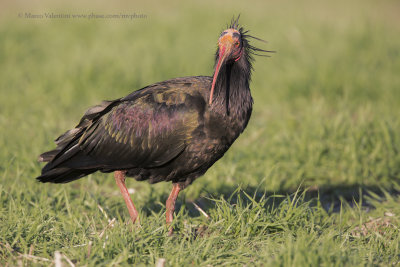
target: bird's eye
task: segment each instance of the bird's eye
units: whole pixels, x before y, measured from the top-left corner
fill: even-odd
[[[239,47],[239,43],[240,44],[238,41],[233,44],[237,47]]]

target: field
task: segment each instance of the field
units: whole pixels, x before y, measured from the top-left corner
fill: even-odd
[[[8,0],[0,4],[0,171],[0,266],[51,266],[60,255],[63,266],[103,266],[153,265],[165,258],[165,266],[398,266],[400,261],[400,15],[399,1],[264,1],[262,2],[222,1],[169,2],[154,4],[119,2],[112,6],[105,1],[92,6],[72,2],[59,5],[42,1],[41,5],[17,4]],[[131,225],[128,212],[111,174],[96,173],[85,178],[65,185],[41,184],[36,181],[42,166],[36,161],[39,154],[54,147],[53,139],[76,124],[87,108],[105,99],[116,99],[151,83],[181,76],[212,75],[217,38],[231,18],[240,13],[240,23],[255,36],[268,40],[267,44],[253,40],[253,45],[276,52],[270,58],[256,57],[251,87],[255,105],[249,126],[225,156],[180,195],[174,224],[175,234],[168,238],[165,223],[165,201],[172,186],[166,183],[151,185],[131,179],[126,182],[140,211],[141,228]],[[146,18],[32,18],[46,12],[69,14],[145,14]],[[199,212],[195,205],[204,210],[209,218]]]

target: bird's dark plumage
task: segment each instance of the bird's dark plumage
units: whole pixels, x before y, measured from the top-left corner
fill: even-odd
[[[195,179],[205,173],[228,149],[245,128],[252,112],[252,99],[249,86],[251,71],[251,54],[267,51],[250,46],[248,38],[254,38],[238,26],[238,21],[234,20],[228,29],[224,31],[219,38],[215,69],[213,77],[201,76],[178,78],[156,83],[136,91],[125,97],[112,101],[106,101],[89,109],[75,128],[68,131],[56,139],[57,149],[41,154],[39,160],[47,163],[37,179],[42,182],[63,183],[73,181],[96,171],[107,172],[120,171],[139,180],[147,180],[151,183],[170,181],[180,185],[176,192],[190,184]]]
[[[49,162],[43,169],[42,174],[38,179],[43,182],[65,183],[82,177],[80,170],[86,175],[96,171],[110,172],[116,170],[127,170],[127,176],[133,176],[139,180],[149,179],[150,182],[169,181],[190,183],[195,177],[204,173],[226,150],[241,131],[230,127],[232,123],[226,119],[223,113],[208,114],[210,109],[207,105],[208,92],[211,85],[211,77],[189,77],[170,80],[152,85],[135,92],[124,98],[113,101],[107,101],[88,110],[77,127],[65,133],[56,140],[58,147],[54,150],[41,155],[41,161]],[[251,111],[250,108],[242,119],[242,128],[247,121]]]

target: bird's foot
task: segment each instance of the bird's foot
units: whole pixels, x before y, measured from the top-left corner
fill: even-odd
[[[168,225],[168,231],[167,235],[170,237],[173,235],[174,231],[172,226],[170,225]]]

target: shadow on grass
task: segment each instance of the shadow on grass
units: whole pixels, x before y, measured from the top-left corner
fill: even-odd
[[[216,208],[216,200],[223,198],[230,204],[237,204],[239,196],[244,206],[249,204],[253,201],[247,197],[246,194],[258,202],[262,199],[269,198],[265,203],[265,208],[278,207],[281,202],[286,200],[288,197],[292,198],[296,195],[304,194],[303,202],[309,202],[311,206],[319,204],[329,213],[335,213],[340,212],[341,207],[347,206],[350,207],[360,206],[367,211],[375,208],[369,200],[372,199],[379,201],[383,201],[390,196],[396,196],[400,195],[400,180],[396,179],[390,187],[384,188],[376,186],[368,186],[357,184],[352,185],[311,187],[275,192],[264,190],[260,187],[247,186],[242,188],[223,185],[213,192],[208,192],[207,196],[198,198],[193,201],[187,201],[181,197],[177,201],[176,208],[177,213],[184,204],[190,216],[196,217],[201,215],[194,203],[207,213],[208,210]],[[157,203],[157,196],[151,195],[143,206],[143,211],[149,215],[153,212],[157,213],[165,208]],[[167,199],[167,194],[161,199],[164,204]]]

